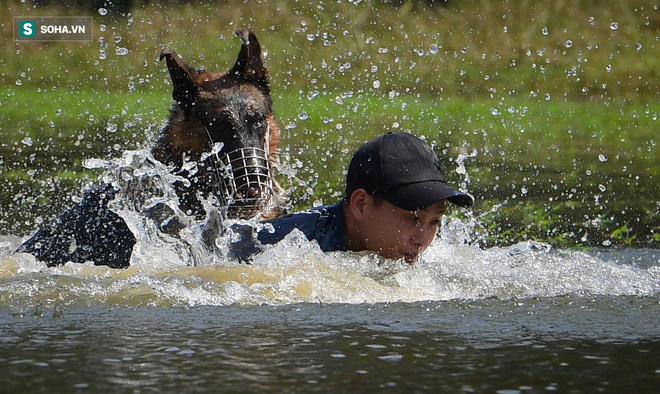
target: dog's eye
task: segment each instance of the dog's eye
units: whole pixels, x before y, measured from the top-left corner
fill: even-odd
[[[265,125],[265,121],[261,119],[260,119],[256,121],[255,120],[254,127],[260,129],[264,127]]]
[[[257,129],[261,129],[265,127],[266,127],[266,117],[262,115],[257,115],[247,120],[252,126],[252,128]]]

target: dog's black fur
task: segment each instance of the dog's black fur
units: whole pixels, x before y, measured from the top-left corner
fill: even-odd
[[[280,129],[273,115],[273,103],[270,95],[269,72],[263,62],[260,45],[254,33],[246,29],[240,29],[236,34],[244,41],[234,66],[226,73],[211,73],[195,70],[166,47],[159,57],[166,60],[173,84],[173,97],[176,102],[172,108],[168,123],[152,150],[154,157],[165,164],[173,164],[176,171],[180,171],[185,161],[190,160],[201,164],[194,175],[184,174],[192,183],[191,187],[179,188],[179,195],[185,211],[198,214],[203,211],[197,196],[207,196],[212,193],[213,182],[207,166],[200,160],[203,153],[208,151],[212,143],[223,142],[223,152],[231,152],[239,148],[252,147],[267,150],[271,160],[275,160],[279,145]],[[265,192],[258,190],[239,190],[238,200],[248,197],[246,193],[259,194]]]
[[[189,179],[189,185],[176,184],[182,211],[197,217],[205,215],[201,202],[215,191],[211,182],[210,163],[203,163],[203,154],[209,151],[214,143],[223,143],[223,153],[246,147],[259,148],[268,152],[270,161],[275,160],[279,144],[279,127],[274,117],[269,81],[269,71],[264,65],[260,45],[254,33],[247,29],[240,29],[236,33],[243,43],[235,64],[227,73],[210,73],[196,70],[183,61],[175,52],[167,48],[162,51],[160,59],[165,59],[172,80],[174,103],[167,123],[152,150],[154,158],[173,167],[172,171]],[[49,266],[61,265],[69,261],[81,263],[91,261],[98,265],[107,265],[114,268],[127,268],[136,239],[123,219],[107,206],[118,191],[109,184],[87,192],[80,203],[38,231],[16,251],[34,255]],[[251,188],[247,190],[238,189],[234,201],[268,192]],[[284,202],[282,189],[275,183],[275,192],[272,196],[276,207]],[[197,171],[193,173],[184,170],[187,161],[198,162]],[[260,212],[241,211],[242,216],[256,215]]]

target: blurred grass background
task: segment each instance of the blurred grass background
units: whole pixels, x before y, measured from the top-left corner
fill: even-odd
[[[233,63],[241,43],[232,33],[245,25],[253,28],[260,40],[271,75],[275,109],[283,130],[282,160],[291,170],[283,181],[291,190],[294,209],[335,202],[343,189],[343,173],[353,151],[364,141],[384,132],[409,130],[427,139],[442,156],[450,179],[475,194],[485,244],[504,244],[532,238],[563,246],[658,246],[660,242],[660,161],[657,157],[660,65],[656,62],[660,37],[660,13],[658,2],[570,1],[370,1],[292,2],[288,1],[90,2],[8,1],[0,4],[1,39],[7,43],[0,51],[0,188],[1,227],[4,233],[22,235],[61,212],[84,185],[97,182],[98,173],[81,168],[83,159],[117,157],[124,150],[151,146],[171,106],[171,89],[166,68],[156,60],[163,47],[172,47],[191,65],[215,71],[226,71]],[[94,17],[92,42],[15,42],[12,36],[14,16],[75,16]]]

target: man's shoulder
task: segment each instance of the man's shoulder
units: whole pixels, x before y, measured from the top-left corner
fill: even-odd
[[[258,239],[265,244],[278,242],[295,229],[302,231],[309,240],[316,239],[323,248],[324,244],[324,239],[328,237],[337,238],[341,238],[342,245],[345,231],[342,202],[336,204],[312,208],[308,210],[272,219],[264,223],[264,228],[258,233]],[[337,244],[337,241],[333,241],[332,244]]]
[[[313,222],[320,221],[324,219],[332,217],[341,213],[343,215],[342,203],[338,203],[331,205],[316,207],[303,211],[289,214],[271,219],[263,223],[266,224],[270,224],[276,227],[291,224],[300,224],[308,222]]]

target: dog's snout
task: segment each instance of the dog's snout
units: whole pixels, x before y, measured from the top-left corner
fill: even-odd
[[[260,189],[256,187],[250,187],[248,191],[247,196],[249,198],[255,198],[259,197],[260,193]]]
[[[238,189],[236,195],[234,196],[234,200],[240,202],[241,200],[261,198],[260,197],[262,193],[261,189],[257,186],[242,185],[245,187]]]
[[[255,148],[240,148],[225,155],[222,160],[225,169],[223,178],[220,183],[222,187],[218,194],[221,200],[227,203],[230,216],[239,217],[249,217],[257,211],[265,209],[273,191],[273,181],[270,169],[270,163],[266,153],[263,149]]]

